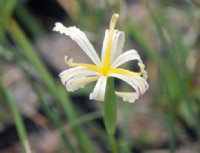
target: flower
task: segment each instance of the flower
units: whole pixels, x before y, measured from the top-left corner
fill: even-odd
[[[93,91],[90,95],[90,99],[102,101],[104,100],[105,93],[107,81],[108,77],[112,77],[120,79],[125,82],[133,88],[134,92],[123,92],[115,91],[116,95],[123,98],[123,101],[127,101],[131,103],[138,99],[142,95],[143,95],[148,88],[147,77],[147,73],[144,68],[145,67],[137,51],[133,49],[122,53],[122,51],[125,39],[125,34],[121,31],[115,30],[115,26],[118,18],[118,14],[113,14],[110,23],[110,29],[106,30],[102,48],[101,59],[100,58],[85,34],[77,28],[75,26],[71,27],[66,27],[61,23],[57,22],[52,30],[59,32],[68,36],[77,43],[80,47],[88,56],[92,60],[94,64],[76,63],[71,59],[65,56],[65,60],[68,65],[73,67],[60,73],[60,77],[62,82],[66,87],[67,91],[73,92],[79,88],[83,88],[86,84],[97,81]],[[137,60],[140,68],[140,72],[135,72],[124,69],[118,67],[132,60]]]

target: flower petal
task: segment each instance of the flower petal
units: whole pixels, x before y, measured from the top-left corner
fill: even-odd
[[[115,31],[117,32],[114,32],[113,40],[112,45],[112,49],[111,60],[111,64],[122,52],[122,48],[123,50],[125,40],[125,36],[124,32],[116,30]]]
[[[54,27],[53,30],[62,33],[60,34],[64,34],[68,36],[77,43],[88,56],[96,65],[101,66],[101,62],[98,55],[97,54],[92,45],[85,34],[77,28],[75,26],[71,27],[66,27],[61,23],[57,22]]]
[[[108,28],[105,32],[105,36],[104,37],[102,49],[101,54],[101,62],[104,63],[105,56],[106,52],[107,43],[108,41],[109,31]]]
[[[125,39],[125,35],[124,32],[116,30],[114,30],[112,42],[112,49],[111,58],[111,62],[115,59],[121,54],[124,44]],[[106,49],[108,41],[109,31],[111,31],[107,29],[105,33],[105,34],[103,42],[102,50],[101,59],[102,63],[104,63],[106,51]]]
[[[98,80],[93,91],[90,95],[90,99],[92,99],[102,101],[104,100],[105,93],[107,81],[107,77],[101,76]]]
[[[88,69],[84,67],[80,66],[79,67],[75,67],[64,71],[59,75],[64,86],[65,84],[67,91],[73,91],[83,87],[87,84],[91,82],[96,81],[99,77],[99,73],[96,72]]]
[[[146,69],[145,71],[145,66],[141,60],[139,60],[138,64],[140,68],[142,73],[142,77],[146,80],[147,80],[148,76]]]
[[[72,92],[80,88],[82,88],[89,83],[93,82],[97,80],[98,80],[99,76],[95,76],[93,77],[84,77],[76,79],[71,80],[66,83],[66,86],[67,90]]]
[[[130,103],[134,103],[136,99],[140,98],[139,97],[137,92],[117,92],[116,90],[115,94],[118,96],[123,98],[123,101],[128,101]]]
[[[128,51],[127,51],[122,54],[116,59],[114,61],[111,66],[112,70],[114,68],[116,68],[122,65],[123,64],[124,64],[129,61],[134,60],[140,60],[140,57],[137,51],[133,49]]]
[[[140,76],[136,76],[134,77],[127,74],[128,75],[124,75],[115,73],[112,73],[108,75],[119,79],[120,79],[124,81],[128,84],[133,88],[135,89],[135,92],[130,93],[129,91],[129,93],[125,92],[116,92],[116,96],[117,95],[123,98],[124,101],[133,102],[140,96],[143,95],[148,88],[149,87],[147,81],[141,77]]]

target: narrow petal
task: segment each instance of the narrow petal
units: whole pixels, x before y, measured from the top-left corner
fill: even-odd
[[[102,49],[101,54],[101,62],[104,63],[104,62],[106,51],[107,44],[109,35],[109,31],[108,28],[105,32],[105,36],[104,37]]]
[[[121,53],[124,45],[125,38],[125,36],[124,32],[118,31],[119,30],[114,30],[112,42],[111,60],[111,64]],[[108,41],[109,31],[111,30],[106,30],[104,39],[102,49],[101,59],[102,63],[104,63],[106,50],[107,45]]]
[[[83,87],[87,84],[91,82],[96,81],[99,77],[99,73],[96,72],[88,69],[84,67],[78,66],[80,67],[75,67],[64,71],[59,75],[64,86],[65,84],[67,91],[73,91]]]
[[[137,51],[133,49],[134,50],[130,50],[125,52],[119,56],[117,57],[119,58],[115,59],[111,66],[112,70],[114,68],[116,68],[124,64],[129,61],[134,60],[140,60],[140,57]]]
[[[135,77],[140,76],[143,74],[140,72],[134,72],[121,68],[115,68],[117,69],[112,69],[108,71],[107,75],[109,76],[109,75],[114,73],[115,74],[125,75],[126,76],[127,75],[131,77]]]
[[[135,89],[135,92],[130,93],[129,91],[129,93],[125,92],[116,92],[116,96],[117,95],[123,98],[124,101],[133,102],[139,97],[145,93],[145,92],[148,88],[149,87],[147,82],[146,81],[146,80],[139,76],[135,76],[135,77],[128,75],[123,75],[115,73],[112,73],[108,75],[119,79],[120,79],[124,81],[128,84],[134,89]]]
[[[101,66],[101,62],[98,55],[97,54],[92,45],[85,34],[79,29],[74,26],[75,27],[66,27],[61,23],[57,22],[54,27],[53,30],[62,33],[60,34],[64,34],[68,36],[77,43],[88,56],[96,65]]]
[[[112,43],[112,49],[111,60],[111,64],[122,52],[122,48],[123,50],[125,40],[125,36],[124,32],[116,30],[115,30]]]
[[[67,90],[72,92],[80,88],[84,88],[85,84],[86,86],[87,84],[95,81],[98,80],[99,76],[96,76],[92,77],[86,77],[78,78],[71,80],[66,83],[66,86]]]
[[[139,60],[138,64],[141,70],[142,76],[146,81],[148,77],[148,75],[146,69],[145,71],[145,66],[141,60]]]
[[[102,76],[102,77],[99,78],[92,93],[90,95],[90,99],[92,99],[102,101],[104,100],[106,87],[107,81],[107,77]]]
[[[137,92],[120,92],[116,91],[115,94],[118,96],[123,98],[123,101],[128,101],[130,103],[134,103],[137,98],[138,100],[139,96]]]

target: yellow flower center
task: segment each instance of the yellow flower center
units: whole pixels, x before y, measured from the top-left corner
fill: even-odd
[[[91,70],[98,72],[104,76],[107,76],[112,73],[117,73],[119,74],[133,76],[131,77],[137,76],[142,74],[142,72],[133,72],[123,69],[119,68],[111,69],[110,70],[111,62],[112,44],[113,36],[116,23],[119,16],[118,14],[113,14],[113,15],[110,22],[110,29],[108,37],[107,45],[106,47],[104,63],[101,64],[103,64],[102,67],[98,67],[98,66],[92,64],[78,63],[74,63],[72,59],[69,59],[68,61],[67,56],[65,59],[66,63],[70,66],[83,66]]]
[[[95,71],[96,71],[105,76],[109,74],[108,73],[110,68],[111,59],[112,43],[114,30],[117,20],[119,16],[118,14],[113,14],[113,15],[110,22],[110,29],[108,38],[107,47],[106,45],[105,59],[102,67],[99,67],[95,65],[82,63],[74,63],[72,60],[72,59],[67,60],[67,58],[65,59],[66,63],[70,66],[83,66]]]

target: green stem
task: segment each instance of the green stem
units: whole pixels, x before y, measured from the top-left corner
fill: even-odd
[[[106,90],[104,103],[103,108],[104,121],[105,125],[109,140],[110,144],[112,148],[113,153],[117,153],[117,143],[115,139],[116,121],[117,114],[116,103],[116,99],[114,87],[114,82],[112,78],[108,78],[107,83],[107,85]]]

